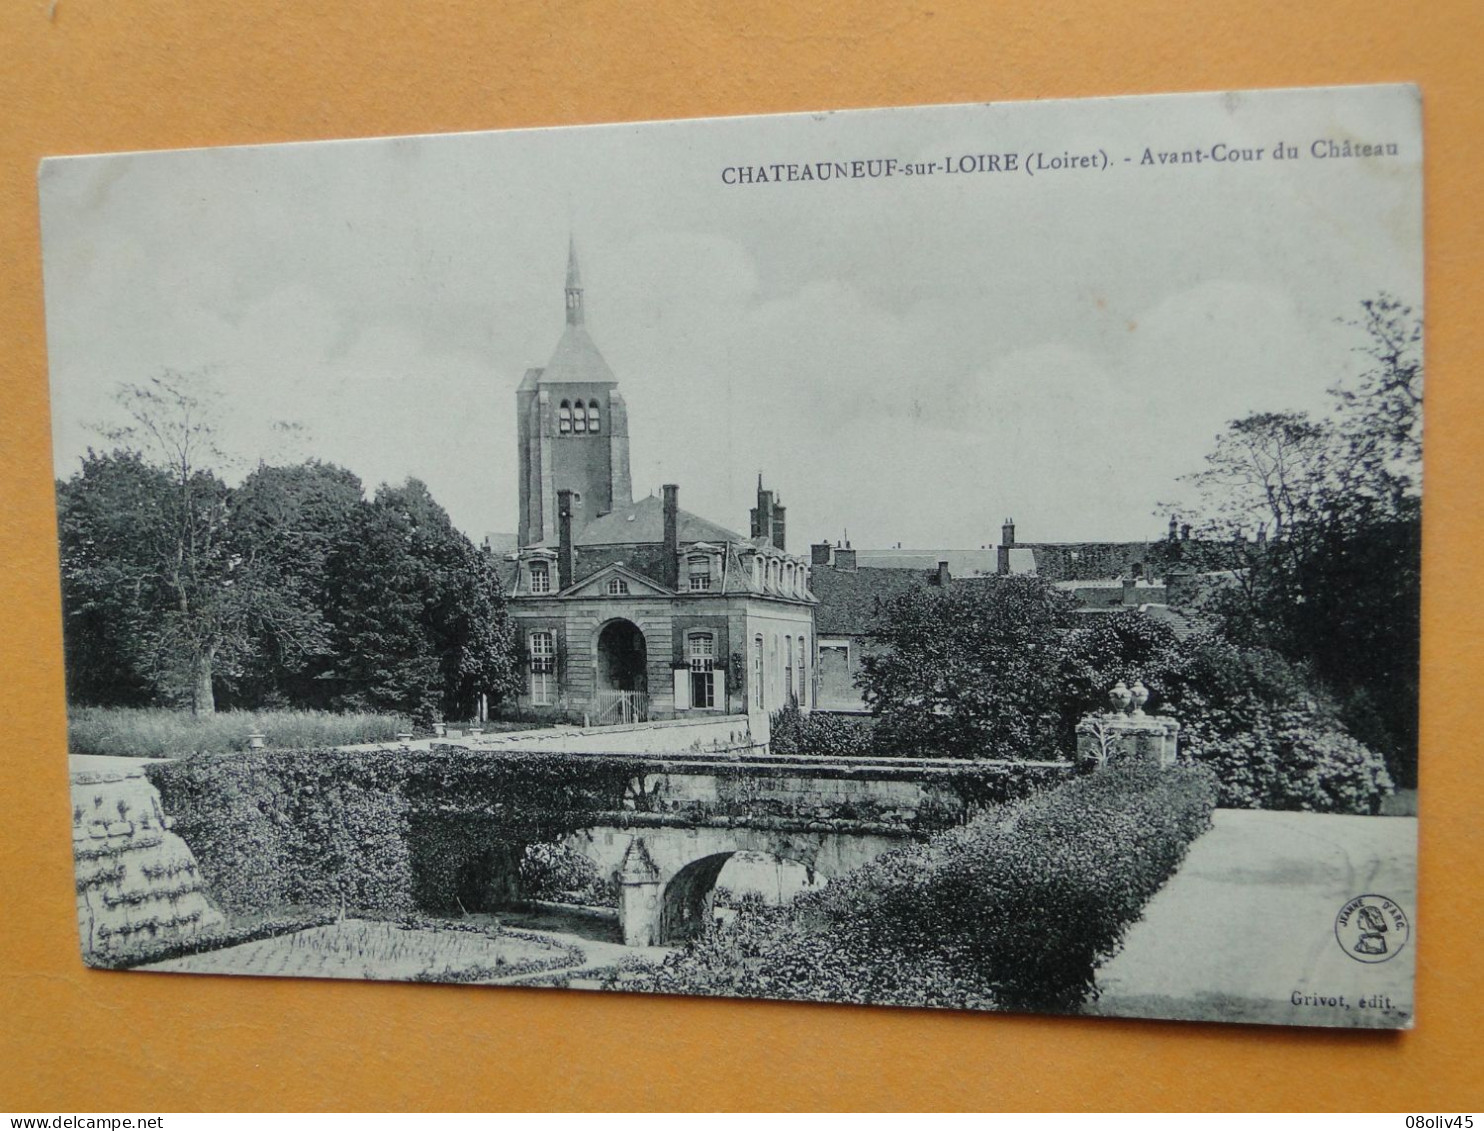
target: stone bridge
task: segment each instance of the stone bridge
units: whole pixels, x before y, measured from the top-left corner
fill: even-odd
[[[738,852],[758,853],[799,864],[829,880],[867,864],[884,853],[962,821],[983,803],[1023,789],[1030,780],[1057,780],[1072,769],[1066,762],[1020,763],[788,756],[736,752],[646,759],[647,769],[626,794],[623,811],[602,815],[564,841],[619,884],[619,921],[626,945],[645,946],[677,942],[697,932],[710,919],[713,889],[726,862]]]

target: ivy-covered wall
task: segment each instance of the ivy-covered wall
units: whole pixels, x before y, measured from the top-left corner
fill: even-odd
[[[203,755],[147,768],[178,833],[191,845],[211,893],[231,913],[259,912],[290,906],[379,913],[458,909],[461,896],[489,907],[517,897],[518,862],[526,844],[552,842],[590,821],[593,813],[621,810],[626,789],[642,768],[635,759],[505,751],[496,755],[445,745],[429,751],[259,751],[226,755]]]

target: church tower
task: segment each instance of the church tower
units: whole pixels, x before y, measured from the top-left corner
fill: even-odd
[[[557,492],[572,491],[572,528],[575,534],[593,519],[632,502],[627,411],[616,379],[585,327],[584,292],[574,243],[569,243],[565,296],[565,328],[547,367],[529,369],[516,392],[520,487],[519,541],[522,546],[557,543]]]

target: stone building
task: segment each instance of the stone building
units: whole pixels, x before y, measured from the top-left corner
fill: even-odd
[[[523,713],[598,723],[686,717],[701,713],[772,712],[791,702],[807,710],[814,702],[814,607],[808,560],[786,553],[784,506],[760,479],[749,537],[679,508],[679,486],[666,484],[661,497],[632,498],[626,408],[615,377],[585,327],[584,294],[575,252],[570,248],[565,293],[566,327],[548,366],[528,371],[517,392],[520,512],[519,548],[508,557],[508,597],[525,655],[526,679],[517,705]]]

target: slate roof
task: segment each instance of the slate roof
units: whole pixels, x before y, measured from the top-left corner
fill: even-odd
[[[876,625],[878,604],[903,592],[929,585],[929,573],[917,570],[875,568],[851,571],[825,567],[815,569],[810,576],[810,589],[819,602],[815,615],[816,633],[820,635],[868,635]]]
[[[616,383],[617,379],[597,348],[585,327],[581,323],[567,325],[547,366],[539,374],[536,379],[542,385],[566,383]]]
[[[663,499],[651,495],[631,505],[619,508],[586,524],[574,537],[575,546],[584,546],[662,543],[664,535]],[[678,538],[681,543],[706,542],[738,542],[747,541],[741,535],[682,509],[678,513]]]
[[[997,551],[991,547],[980,549],[941,549],[925,548],[911,549],[857,550],[857,564],[860,569],[915,569],[935,572],[939,561],[947,561],[953,577],[963,577],[996,573]]]

